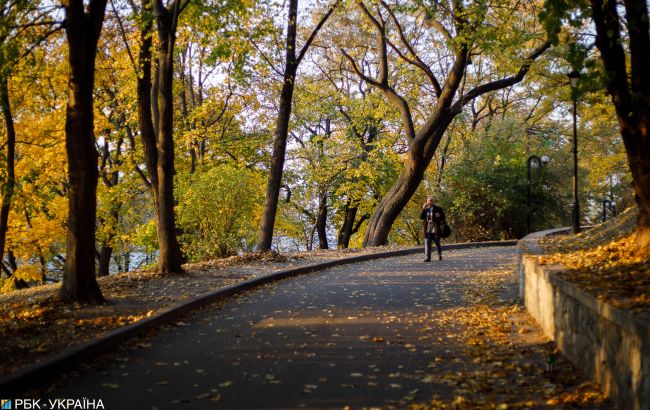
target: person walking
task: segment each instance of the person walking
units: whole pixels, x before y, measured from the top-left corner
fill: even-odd
[[[435,243],[438,255],[438,259],[442,261],[442,254],[440,241],[441,237],[441,223],[446,218],[442,208],[434,204],[434,200],[432,196],[428,196],[426,201],[424,204],[420,217],[423,221],[424,234],[425,240],[425,254],[426,258],[424,262],[431,262],[432,242]]]

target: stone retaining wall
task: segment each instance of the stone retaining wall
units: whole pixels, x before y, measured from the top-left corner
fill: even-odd
[[[565,269],[562,265],[539,266],[532,257],[543,252],[537,243],[543,236],[559,232],[555,230],[531,234],[518,243],[520,294],[528,311],[542,327],[544,332],[572,362],[578,369],[601,385],[603,390],[621,410],[650,410],[650,317],[646,320],[632,316],[629,312],[618,309],[600,301],[571,284],[557,277],[556,273]]]

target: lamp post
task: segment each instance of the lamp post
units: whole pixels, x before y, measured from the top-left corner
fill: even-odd
[[[610,200],[608,199],[604,199],[602,203],[603,207],[602,223],[603,222],[605,222],[607,218],[606,213],[608,207],[611,208],[612,204]]]
[[[528,210],[527,215],[527,233],[530,233],[531,229],[531,167],[533,161],[537,162],[537,163],[540,168],[545,166],[550,160],[548,156],[542,156],[541,158],[535,155],[530,155],[527,160],[527,179],[528,183],[527,188],[527,206]]]
[[[577,122],[576,118],[577,104],[577,91],[578,81],[580,77],[580,73],[576,70],[574,70],[568,74],[572,91],[573,109],[573,160],[574,164],[573,181],[573,197],[574,201],[572,213],[572,230],[574,234],[580,233],[580,216],[578,194],[578,168],[577,145]]]
[[[602,203],[603,207],[603,211],[602,222],[605,222],[607,218],[607,209],[609,209],[610,213],[610,217],[615,216],[616,212],[616,204],[608,199],[604,199]]]

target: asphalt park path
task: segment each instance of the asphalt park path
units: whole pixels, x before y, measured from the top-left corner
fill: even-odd
[[[507,266],[511,270],[516,252],[514,246],[448,251],[444,260],[423,264],[421,254],[377,260],[334,268],[274,283],[197,312],[172,325],[165,326],[150,337],[136,342],[79,369],[48,392],[45,397],[102,399],[105,409],[161,409],[170,408],[215,409],[256,409],[405,407],[414,400],[425,402],[435,393],[443,398],[453,393],[445,383],[432,383],[431,374],[436,372],[435,363],[445,364],[445,371],[454,371],[461,348],[452,335],[463,330],[464,323],[436,324],[435,317],[464,303],[464,293],[471,284],[470,278],[478,272]],[[514,280],[502,289],[500,297],[513,299],[517,285]]]

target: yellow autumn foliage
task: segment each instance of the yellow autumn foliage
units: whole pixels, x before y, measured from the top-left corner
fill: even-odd
[[[0,288],[0,293],[10,292],[16,289],[16,281],[21,280],[28,283],[33,282],[38,282],[43,280],[43,274],[40,266],[32,264],[25,264],[18,267],[18,268],[9,279],[5,281],[1,289]]]

